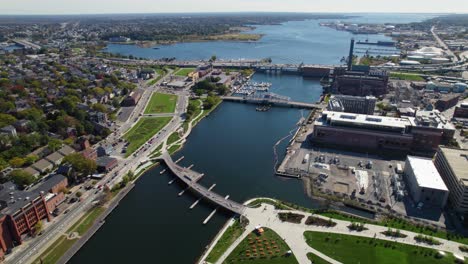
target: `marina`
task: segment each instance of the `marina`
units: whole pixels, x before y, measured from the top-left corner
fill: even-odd
[[[256,93],[257,92],[268,92],[272,84],[271,83],[263,82],[257,83],[259,82],[248,82],[233,92],[233,95],[251,95]]]

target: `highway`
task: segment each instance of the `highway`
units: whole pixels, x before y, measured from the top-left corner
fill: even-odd
[[[453,62],[457,62],[459,61],[457,57],[450,49],[442,39],[436,34],[435,30],[435,26],[432,26],[431,31],[432,34],[435,39],[439,45],[440,46],[446,51],[448,55],[452,57]]]

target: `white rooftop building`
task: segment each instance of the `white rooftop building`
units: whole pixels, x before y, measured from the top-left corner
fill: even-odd
[[[444,182],[431,159],[411,156],[408,156],[406,161],[404,173],[406,182],[407,182],[410,193],[413,199],[417,203],[421,203],[425,205],[434,206],[442,208],[445,207],[449,192]]]

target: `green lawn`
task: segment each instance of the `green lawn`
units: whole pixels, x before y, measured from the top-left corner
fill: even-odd
[[[179,140],[180,138],[179,134],[178,132],[174,132],[168,137],[167,144],[168,145],[169,145]]]
[[[440,258],[436,258],[437,252],[436,250],[410,245],[402,244],[394,242],[377,239],[360,237],[349,235],[307,231],[304,236],[308,245],[338,261],[345,263],[376,264],[391,264],[395,263],[402,264],[409,263],[407,264],[448,263],[454,263],[455,258],[450,254],[447,253],[446,257]]]
[[[96,207],[94,208],[88,212],[67,231],[70,232],[78,232],[80,236],[86,233],[86,232],[94,223],[99,216],[103,213],[105,209],[101,207]]]
[[[241,236],[244,230],[239,221],[240,220],[235,220],[234,224],[228,227],[209,254],[205,260],[211,263],[215,263],[219,258],[229,247],[237,238]]]
[[[408,73],[390,72],[390,77],[395,78],[402,80],[415,81],[424,81],[424,77],[423,79],[420,75]]]
[[[68,251],[77,240],[77,239],[70,240],[65,237],[66,236],[62,236],[54,242],[44,253],[40,255],[41,256],[32,263],[37,264],[53,264],[57,263],[60,258]]]
[[[267,228],[264,228],[265,232],[259,237],[254,231],[246,237],[234,250],[228,257],[224,263],[229,264],[235,263],[250,264],[297,264],[298,262],[294,255],[286,256],[285,254],[290,248],[275,232]]]
[[[307,256],[310,261],[314,264],[329,264],[329,262],[312,253],[308,253]]]
[[[171,155],[178,151],[181,147],[181,145],[177,144],[172,146],[168,149],[168,153]]]
[[[262,202],[274,205],[278,209],[289,209],[291,208],[302,211],[323,216],[334,219],[353,222],[358,222],[389,227],[389,228],[405,230],[426,235],[433,236],[437,238],[441,238],[462,243],[468,245],[468,237],[467,237],[442,230],[437,230],[426,226],[413,224],[408,221],[403,219],[391,218],[386,218],[380,221],[376,221],[351,215],[339,211],[329,210],[314,210],[296,205],[292,203],[277,200],[276,202],[265,201],[261,201],[261,199],[256,199],[260,201],[258,202],[255,201],[250,204],[254,207],[258,205],[256,204]]]
[[[168,113],[173,113],[175,110],[176,105],[177,101],[177,96],[171,94],[153,93],[144,113],[147,114]]]
[[[136,125],[129,131],[123,137],[130,143],[127,149],[126,157],[130,155],[137,149],[146,142],[153,136],[169,123],[172,118],[170,117],[145,117],[140,119]]]
[[[174,73],[174,75],[178,76],[187,77],[189,73],[190,73],[196,70],[196,68],[180,68],[179,70]]]

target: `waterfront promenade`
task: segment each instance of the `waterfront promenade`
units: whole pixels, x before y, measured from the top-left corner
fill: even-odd
[[[201,178],[202,174],[196,172],[186,168],[181,167],[174,162],[168,152],[164,152],[161,157],[161,158],[172,172],[175,175],[182,181],[187,184],[190,189],[196,192],[213,203],[226,209],[237,214],[242,215],[244,212],[245,206],[229,199],[227,199],[220,195],[209,190],[205,187],[196,182]]]
[[[416,242],[414,238],[419,234],[409,231],[401,230],[401,234],[408,235],[404,238],[399,238],[387,237],[381,233],[388,230],[388,227],[368,224],[364,226],[368,229],[360,232],[352,231],[348,228],[350,222],[341,220],[331,219],[338,224],[334,227],[325,227],[310,225],[305,225],[305,221],[310,213],[294,210],[277,210],[273,205],[267,204],[263,204],[257,208],[252,208],[246,207],[244,215],[250,221],[243,233],[223,254],[216,263],[223,263],[233,251],[242,241],[250,233],[259,225],[273,230],[288,244],[299,263],[311,263],[306,254],[310,252],[333,264],[338,264],[339,262],[312,248],[307,244],[303,232],[310,231],[350,235],[378,239],[423,247],[430,248],[440,251],[444,251],[456,254],[460,256],[467,256],[467,254],[461,251],[458,247],[464,244],[439,238],[434,238],[442,243],[439,245],[432,245]],[[283,222],[277,217],[280,212],[286,213],[289,212],[305,216],[299,224],[287,222]],[[313,215],[328,220],[329,218],[318,215]],[[199,263],[203,263],[202,259]]]

